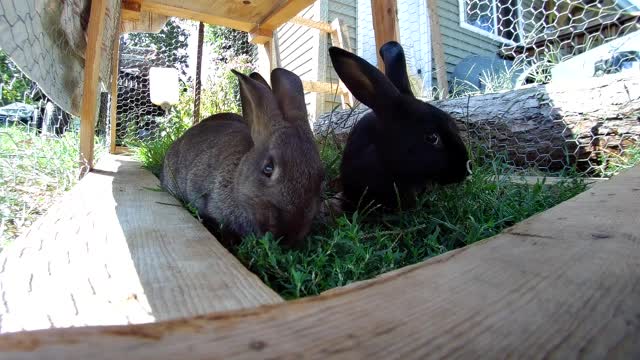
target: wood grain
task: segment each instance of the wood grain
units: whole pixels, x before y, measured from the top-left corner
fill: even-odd
[[[349,359],[502,358],[584,358],[631,359],[640,357],[640,214],[640,167],[635,167],[608,181],[596,184],[591,190],[523,222],[492,238],[412,266],[307,299],[234,312],[217,313],[189,319],[142,325],[49,330],[0,336],[0,348],[5,359],[113,359],[264,359],[268,358]]]
[[[116,148],[117,117],[118,86],[119,70],[121,27],[124,20],[124,13],[123,11],[114,34],[113,51],[111,62],[112,67],[111,70],[110,99],[110,124],[110,153],[114,155]]]
[[[438,12],[437,4],[437,0],[423,0],[426,2],[426,6],[428,10],[431,36],[431,47],[433,51],[433,57],[434,59],[438,90],[442,92],[442,99],[447,99],[449,94],[445,56],[440,27],[440,16]]]
[[[83,84],[83,91],[80,118],[81,118],[80,135],[80,163],[88,168],[93,168],[95,127],[97,116],[99,88],[99,81],[102,52],[102,41],[100,41],[103,37],[107,0],[94,0],[91,4],[90,16],[87,31],[87,45],[85,53],[85,58]]]
[[[375,38],[377,58],[377,66],[380,71],[384,72],[384,64],[381,58],[378,50],[388,41],[399,41],[399,32],[397,16],[397,4],[396,0],[371,0],[373,24]]]
[[[125,156],[105,155],[94,172],[90,173],[43,217],[36,222],[25,236],[19,239],[0,254],[0,329],[1,333],[57,327],[140,323],[172,319],[218,311],[243,308],[283,301],[280,297],[263,284],[216,241],[214,237],[167,193],[158,191],[159,181],[138,163]]]

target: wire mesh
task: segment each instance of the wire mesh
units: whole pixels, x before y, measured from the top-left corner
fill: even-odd
[[[213,114],[221,112],[240,112],[239,91],[236,78],[231,72],[231,68],[246,73],[254,69],[256,47],[248,42],[246,33],[232,29],[202,24],[202,37],[199,36],[200,24],[193,21],[171,18],[158,33],[133,33],[122,35],[120,43],[120,50],[116,122],[116,146],[138,146],[160,141]],[[173,69],[178,73],[178,85],[179,101],[172,106],[163,108],[160,104],[152,102],[150,73],[152,68]],[[201,54],[201,62],[199,67],[197,54]]]
[[[409,77],[415,95],[424,100],[433,102],[455,115],[464,134],[472,144],[480,160],[501,156],[518,171],[550,174],[576,170],[588,176],[608,176],[623,167],[629,157],[637,155],[640,130],[636,121],[639,109],[636,95],[625,96],[617,90],[620,81],[637,75],[640,62],[640,38],[637,32],[640,9],[635,1],[590,0],[586,1],[500,0],[449,0],[436,2],[438,11],[430,13],[425,0],[398,0],[397,5],[397,18],[400,41],[405,51]],[[358,0],[356,4],[357,32],[357,54],[373,64],[378,64],[370,0]],[[338,111],[321,116],[316,126],[316,132],[329,131],[345,135],[362,114],[364,109]],[[444,55],[441,61],[436,61],[429,19],[437,16]],[[437,83],[437,72],[446,72],[448,82],[444,87]],[[573,104],[553,97],[566,95],[574,98]],[[581,115],[575,115],[578,106],[585,106]],[[572,86],[575,90],[564,92],[562,88]],[[452,101],[456,98],[472,98],[465,101]],[[450,100],[441,102],[447,93]],[[519,108],[528,108],[527,114]],[[531,101],[537,104],[530,109]]]

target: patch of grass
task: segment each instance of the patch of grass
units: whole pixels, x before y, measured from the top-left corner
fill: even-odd
[[[541,183],[526,185],[508,182],[503,175],[512,175],[510,168],[499,159],[476,166],[472,176],[461,184],[437,187],[420,197],[417,208],[399,213],[382,213],[375,208],[339,217],[333,226],[317,224],[301,250],[282,249],[270,234],[260,237],[250,236],[232,250],[237,257],[267,284],[287,299],[291,299],[318,294],[326,290],[375,276],[475,242],[494,235],[509,226],[572,197],[586,189],[585,183],[578,178],[552,185]]]
[[[619,173],[640,163],[640,144],[635,144],[628,147],[620,154],[611,153],[601,157],[601,161],[603,165],[600,170],[595,173],[603,177],[610,177]]]
[[[23,126],[0,127],[0,248],[14,240],[21,234],[40,216],[45,213],[54,201],[77,182],[80,174],[79,151],[79,137],[77,132],[73,130],[68,131],[61,137],[42,137],[27,129]],[[104,151],[101,139],[96,139],[96,160]]]

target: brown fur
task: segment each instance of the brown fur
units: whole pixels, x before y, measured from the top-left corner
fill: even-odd
[[[238,73],[244,117],[234,114],[219,114],[209,117],[190,129],[170,147],[165,159],[161,179],[163,187],[187,204],[194,206],[208,228],[213,231],[220,230],[223,236],[231,236],[233,241],[242,236],[271,232],[277,237],[282,237],[285,245],[296,245],[306,236],[320,204],[321,184],[324,172],[308,121],[301,81],[295,74],[283,69],[275,69],[271,75],[273,92],[259,75],[253,74],[249,77]],[[269,178],[263,171],[265,164],[273,160],[273,173]]]

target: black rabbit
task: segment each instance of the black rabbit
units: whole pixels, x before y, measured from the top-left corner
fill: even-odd
[[[425,189],[429,183],[448,184],[463,181],[468,175],[468,153],[454,120],[445,112],[416,98],[411,91],[403,49],[399,43],[392,41],[381,46],[380,53],[384,63],[386,75],[360,57],[337,47],[330,47],[329,52],[335,71],[354,97],[371,109],[352,129],[346,144],[340,170],[346,209],[352,209],[359,204],[366,205],[374,201],[387,208],[407,208],[415,205],[416,195]]]

